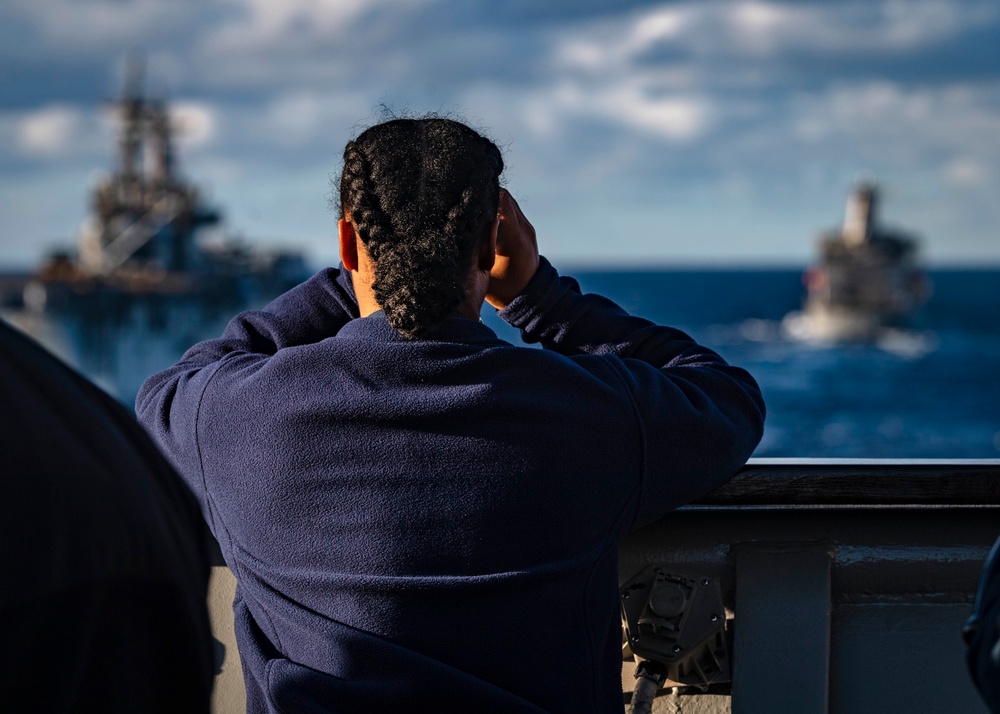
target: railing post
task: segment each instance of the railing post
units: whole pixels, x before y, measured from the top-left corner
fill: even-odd
[[[747,544],[736,547],[735,641],[734,645],[732,714],[758,714],[784,712],[799,714],[827,714],[829,706],[832,547],[824,543],[805,544]]]

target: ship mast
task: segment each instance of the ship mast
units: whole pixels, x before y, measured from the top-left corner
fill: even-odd
[[[144,101],[142,97],[142,88],[144,71],[141,61],[131,58],[127,64],[125,89],[121,98],[117,103],[122,123],[120,139],[120,160],[118,173],[124,184],[133,184],[141,174],[143,121],[145,113]]]
[[[173,129],[165,103],[145,97],[142,89],[144,72],[141,60],[131,59],[127,67],[125,90],[115,104],[121,123],[119,142],[119,165],[114,173],[98,185],[94,191],[92,215],[82,229],[79,240],[81,264],[85,271],[97,275],[108,275],[124,268],[186,271],[195,268],[198,255],[194,242],[194,231],[200,226],[217,222],[218,214],[202,207],[196,190],[178,179],[174,172]]]

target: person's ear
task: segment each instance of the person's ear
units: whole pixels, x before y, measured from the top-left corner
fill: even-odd
[[[357,234],[352,223],[348,220],[342,218],[338,222],[338,230],[341,260],[345,268],[350,271],[358,271],[358,259]]]
[[[494,218],[489,227],[485,236],[480,245],[478,260],[478,267],[480,270],[489,271],[493,268],[495,262],[499,222],[499,218]]]

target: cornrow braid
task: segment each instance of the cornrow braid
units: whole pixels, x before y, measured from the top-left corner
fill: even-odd
[[[374,264],[373,292],[392,326],[406,336],[415,339],[449,315],[465,300],[465,281],[475,253],[487,227],[496,214],[499,197],[499,177],[503,169],[502,155],[494,144],[466,126],[450,119],[433,118],[393,120],[370,128],[346,146],[340,185],[341,216],[349,215]]]
[[[345,146],[344,167],[341,183],[341,196],[342,214],[348,205],[351,219],[359,233],[365,235],[365,242],[373,259],[377,259],[381,247],[387,243],[389,236],[384,233],[391,228],[391,221],[382,210],[378,202],[378,197],[371,186],[371,168],[368,161],[360,147],[353,140]]]

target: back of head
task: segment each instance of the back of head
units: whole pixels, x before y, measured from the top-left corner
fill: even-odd
[[[499,197],[499,177],[504,167],[500,151],[492,142],[459,122],[442,118],[396,119],[369,128],[346,146],[340,186],[341,217],[349,218],[374,264],[373,292],[392,326],[408,337],[417,337],[455,310],[465,298],[465,284],[476,249],[496,215]]]

